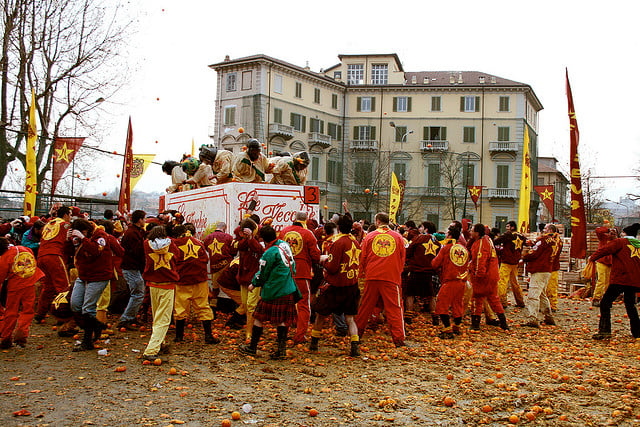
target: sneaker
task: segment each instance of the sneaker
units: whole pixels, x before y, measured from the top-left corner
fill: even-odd
[[[137,330],[137,328],[133,326],[131,321],[119,321],[116,327],[119,331],[121,328],[125,328],[126,330],[133,331]]]
[[[257,353],[257,351],[256,349],[252,349],[249,345],[245,344],[242,344],[238,346],[238,349],[241,353],[249,355],[254,355],[254,357]]]
[[[592,301],[592,306],[595,307],[600,307],[600,300],[595,299],[593,300]]]
[[[83,342],[74,347],[72,351],[75,352],[87,351],[95,349],[94,348],[94,347],[91,343],[87,343]]]
[[[598,332],[592,336],[592,339],[597,340],[607,340],[611,338],[612,334],[609,332]]]
[[[167,359],[163,358],[160,357],[160,351],[158,354],[152,355],[147,355],[143,354],[142,359],[145,360],[153,362],[155,362],[155,360],[160,359],[162,363],[164,363],[168,361]]]
[[[524,323],[520,325],[524,327],[539,328],[539,324],[538,321],[534,320],[531,320],[525,323]]]
[[[168,344],[161,344],[159,353],[157,354],[170,354],[170,345]]]
[[[500,326],[500,321],[496,318],[491,319],[487,318],[486,320],[486,324],[490,326]]]

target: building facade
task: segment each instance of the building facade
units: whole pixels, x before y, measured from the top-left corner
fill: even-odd
[[[538,117],[542,105],[529,85],[474,71],[450,72],[446,71],[406,72],[396,54],[374,54],[370,55],[339,55],[339,63],[318,72],[263,55],[258,55],[220,62],[209,66],[217,72],[217,92],[214,124],[211,135],[216,144],[237,153],[251,136],[265,142],[268,151],[308,151],[311,158],[309,183],[321,187],[321,204],[328,206],[327,214],[340,211],[345,199],[356,219],[371,219],[375,212],[388,210],[390,173],[394,172],[406,189],[398,220],[434,221],[441,230],[453,219],[467,218],[493,226],[517,218],[524,132],[528,128],[530,142],[532,185],[536,184]],[[476,210],[467,190],[468,186],[483,186]],[[537,195],[531,194],[531,223],[536,224]]]
[[[549,211],[543,203],[540,202],[538,216],[539,221],[544,223],[555,222],[563,223],[568,230],[570,223],[570,212],[568,198],[568,190],[570,182],[568,178],[557,167],[558,160],[554,157],[538,157],[538,173],[536,179],[536,185],[542,186],[547,185],[554,185],[554,198],[553,202],[554,208],[553,218]]]

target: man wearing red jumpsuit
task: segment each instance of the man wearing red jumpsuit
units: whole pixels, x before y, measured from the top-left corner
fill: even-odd
[[[70,227],[71,210],[68,207],[62,206],[57,209],[56,217],[48,222],[43,229],[41,240],[40,248],[38,252],[37,263],[44,275],[36,314],[34,318],[38,323],[42,321],[46,315],[54,298],[60,293],[65,291],[69,288],[70,283],[64,255],[68,240],[67,234]]]
[[[313,233],[304,227],[306,223],[308,216],[306,212],[297,212],[294,223],[290,226],[284,228],[280,234],[280,239],[288,243],[294,256],[295,264],[295,283],[303,298],[296,304],[297,310],[297,322],[296,333],[294,339],[294,344],[299,344],[305,341],[305,334],[309,325],[310,319],[310,283],[312,276],[312,264],[320,261],[320,252],[316,238]]]
[[[390,328],[394,343],[398,347],[405,345],[405,335],[403,313],[401,283],[401,274],[405,265],[406,251],[402,236],[389,228],[389,216],[385,213],[378,213],[375,217],[376,230],[368,234],[362,242],[360,262],[360,277],[364,277],[365,283],[360,306],[355,320],[357,325],[360,337],[362,337],[370,316],[376,306],[378,299],[382,299],[387,320]]]
[[[592,305],[598,307],[600,306],[600,301],[608,287],[610,282],[612,259],[611,255],[608,255],[601,258],[596,262],[597,280],[592,298]],[[596,228],[595,232],[599,242],[598,246],[598,250],[602,249],[609,243],[617,238],[617,229],[604,226]]]
[[[448,228],[447,237],[443,243],[446,243],[440,250],[432,262],[432,267],[440,271],[440,275],[441,287],[438,294],[435,313],[439,315],[444,327],[439,337],[446,339],[452,339],[454,335],[453,329],[450,323],[449,308],[453,316],[454,322],[458,328],[462,321],[462,317],[464,313],[463,304],[465,285],[468,275],[469,253],[463,245],[457,242],[460,239],[461,229],[452,223]]]
[[[11,347],[13,342],[23,347],[26,345],[30,324],[34,315],[35,291],[35,283],[42,278],[43,274],[41,270],[36,267],[36,260],[31,249],[21,246],[10,246],[8,238],[0,237],[0,284],[6,280],[7,294],[6,309],[0,321],[0,348],[5,349]],[[13,333],[17,322],[17,329],[13,337]]]
[[[497,295],[497,290],[499,275],[498,259],[493,242],[489,236],[485,235],[485,226],[482,224],[475,224],[471,232],[471,236],[474,241],[471,250],[471,255],[472,261],[470,266],[471,280],[473,290],[474,310],[471,329],[476,330],[480,330],[480,321],[485,299],[487,300],[491,308],[498,316],[500,323],[500,327],[504,330],[509,329],[504,312],[504,309]]]

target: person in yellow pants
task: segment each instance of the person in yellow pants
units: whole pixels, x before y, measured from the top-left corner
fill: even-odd
[[[552,235],[555,242],[552,254],[552,271],[547,285],[546,294],[549,300],[552,312],[556,312],[558,305],[558,279],[560,267],[560,256],[563,245],[562,240],[557,232]]]
[[[610,279],[612,260],[612,256],[606,256],[601,258],[595,263],[596,265],[597,279],[592,298],[592,302],[593,306],[599,306],[600,302],[610,283]],[[610,242],[618,237],[618,233],[616,228],[610,227],[605,222],[605,226],[596,228],[595,232],[599,242],[598,250],[602,248]]]
[[[523,292],[517,280],[518,272],[518,265],[522,256],[522,251],[526,238],[521,234],[517,233],[517,226],[515,221],[509,221],[506,226],[506,231],[501,236],[497,237],[494,241],[499,257],[500,263],[498,287],[498,296],[505,308],[508,304],[507,293],[511,285],[517,307],[525,308]]]

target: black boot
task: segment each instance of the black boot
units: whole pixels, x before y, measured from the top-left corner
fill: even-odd
[[[175,329],[175,335],[174,342],[182,342],[184,339],[184,331],[185,327],[186,319],[182,319],[180,320],[176,320],[175,323],[176,328]]]
[[[257,355],[257,346],[263,331],[263,328],[254,325],[252,328],[252,333],[251,340],[249,345],[242,344],[238,347],[239,351],[245,354],[253,355]]]
[[[494,319],[488,318],[486,318],[486,324],[490,326],[500,326],[500,322],[498,319],[492,318]]]
[[[497,314],[500,324],[500,328],[504,330],[509,330],[509,327],[507,323],[506,317],[504,313],[501,313]]]
[[[284,359],[286,355],[286,345],[288,330],[288,326],[277,326],[277,351],[271,354],[271,359],[278,360]]]
[[[351,345],[350,356],[352,357],[356,357],[360,356],[360,342],[358,341],[351,341]]]
[[[107,325],[104,323],[96,319],[94,319],[94,323],[93,340],[94,342],[99,340],[101,337],[102,333],[106,328],[107,330]]]
[[[84,314],[82,319],[84,332],[83,339],[79,345],[75,346],[73,350],[74,352],[85,351],[94,349],[93,342],[93,333],[95,326],[96,319],[92,316],[88,314]]]
[[[472,315],[471,318],[471,329],[476,331],[480,330],[480,326],[481,316],[476,315]]]
[[[234,311],[227,321],[225,325],[229,327],[230,329],[239,330],[243,328],[246,322],[246,315],[241,315],[236,311]]]
[[[432,325],[434,326],[438,326],[440,323],[440,317],[437,315],[432,315]]]
[[[319,337],[313,337],[312,335],[309,348],[310,351],[318,351]]]
[[[217,344],[221,341],[213,336],[212,333],[212,321],[210,320],[205,320],[201,322],[204,330],[204,333],[205,343],[210,344]]]

